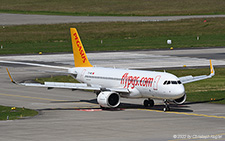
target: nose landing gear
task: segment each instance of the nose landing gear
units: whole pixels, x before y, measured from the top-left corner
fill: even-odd
[[[169,111],[170,111],[169,103],[166,99],[163,101],[165,106],[163,109],[164,112]]]
[[[154,105],[154,100],[153,100],[149,98],[145,100],[144,101],[143,103],[144,107],[148,108],[146,107],[153,107]],[[163,110],[164,112],[169,111],[170,111],[169,101],[166,99],[164,100],[163,100],[165,108],[164,106]]]

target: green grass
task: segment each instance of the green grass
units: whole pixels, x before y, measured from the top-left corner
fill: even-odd
[[[8,118],[8,120],[12,120],[19,119],[25,117],[29,117],[37,115],[38,113],[37,111],[24,108],[20,108],[16,107],[16,109],[12,110],[14,109],[10,109],[13,107],[0,106],[0,120],[7,120],[7,116]]]
[[[207,102],[212,103],[225,104],[225,68],[215,68],[216,75],[209,79],[204,80],[186,84],[184,85],[186,90],[187,97],[187,101],[198,102]],[[181,69],[183,70],[179,70],[167,71],[179,76],[184,76],[191,75],[195,76],[209,74],[209,69]]]
[[[198,92],[216,91],[225,91],[225,68],[215,68],[215,76],[212,77],[214,78],[206,79],[204,80],[191,83],[185,84],[185,88],[187,93]],[[209,68],[206,68],[202,69],[190,69],[172,70],[167,71],[177,76],[179,76],[178,77],[191,75],[196,76],[209,74],[210,71]]]
[[[64,82],[73,83],[77,83],[79,82],[70,76],[52,76],[50,77],[40,78],[36,78],[36,80],[34,81],[36,81],[43,84],[45,82]]]
[[[210,103],[225,104],[225,91],[208,91],[204,92],[194,92],[188,93],[187,97],[187,101],[195,102],[204,103]]]
[[[186,84],[184,84],[187,96],[187,101],[200,102],[207,102],[214,103],[225,104],[225,68],[215,68],[216,75],[212,78],[204,80]],[[209,68],[197,69],[191,69],[185,68],[187,69],[171,70],[166,71],[179,77],[183,76],[192,75],[194,76],[203,75],[209,74]],[[71,77],[69,76],[54,76],[50,78],[38,78],[38,82],[42,83],[46,81],[53,82],[65,82],[76,83],[78,82]],[[211,102],[211,98],[213,99]]]
[[[166,39],[171,39],[173,48],[207,47],[212,47],[225,46],[224,38],[225,34],[225,18],[208,18],[206,22],[202,22],[206,19],[194,19],[165,22],[117,22],[95,23],[58,24],[48,25],[25,25],[0,27],[0,45],[3,45],[3,49],[0,49],[0,54],[24,54],[28,53],[34,54],[41,51],[44,53],[67,52],[72,52],[71,47],[70,34],[69,27],[76,27],[80,35],[86,51],[107,51],[130,50],[155,49],[168,49],[172,46],[166,44]],[[195,40],[198,35],[201,40]],[[103,44],[101,44],[101,40],[103,40]]]
[[[224,14],[225,12],[224,6],[225,2],[224,0],[200,0],[202,1],[190,0],[185,1],[179,0],[136,0],[103,0],[75,0],[77,1],[69,0],[63,0],[65,1],[57,0],[52,1],[36,0],[31,1],[29,0],[1,0],[0,12],[7,13],[13,13],[34,14],[38,14],[61,15],[91,15],[89,16],[97,15],[104,16],[108,15],[110,16],[114,15],[118,16],[129,16],[140,15],[144,16],[167,15],[185,15],[208,14]]]

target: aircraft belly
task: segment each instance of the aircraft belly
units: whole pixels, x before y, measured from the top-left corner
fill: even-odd
[[[151,88],[140,88],[140,92],[143,98],[147,98],[158,99],[163,99],[160,97],[164,97],[166,95],[159,93],[159,91],[154,90]]]
[[[144,99],[146,96],[148,98],[152,98],[153,96],[152,89],[148,88],[138,87],[140,88],[136,88],[140,91],[140,93]]]

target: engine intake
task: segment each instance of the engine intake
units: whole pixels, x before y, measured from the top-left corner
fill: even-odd
[[[118,107],[120,103],[120,95],[118,93],[107,91],[103,91],[105,92],[101,92],[98,96],[97,98],[97,102],[103,107],[112,108]]]
[[[184,103],[186,100],[186,95],[185,93],[182,97],[177,99],[173,100],[173,102],[179,105]]]

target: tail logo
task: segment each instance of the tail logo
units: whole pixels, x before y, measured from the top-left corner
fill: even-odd
[[[79,40],[78,35],[77,37],[77,33],[74,33],[73,35],[75,39],[75,42],[79,50],[79,52],[81,56],[83,63],[85,63],[87,59],[84,53],[84,51],[80,41]]]

